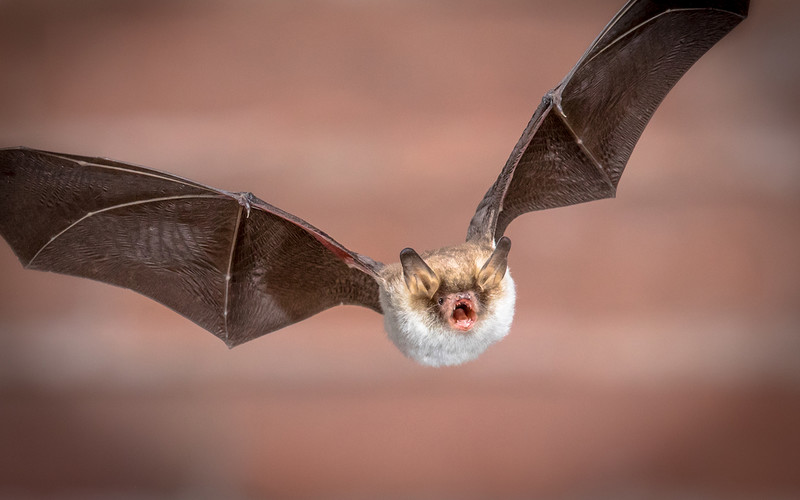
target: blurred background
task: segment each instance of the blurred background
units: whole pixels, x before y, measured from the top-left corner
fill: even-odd
[[[800,491],[800,60],[799,2],[756,0],[749,18],[695,65],[665,100],[635,150],[615,199],[528,215],[512,223],[510,265],[518,286],[517,314],[510,336],[474,362],[456,368],[428,369],[402,357],[385,337],[380,315],[353,306],[334,309],[230,351],[216,338],[173,312],[132,292],[76,278],[23,270],[4,241],[0,252],[0,498],[247,498],[396,499],[796,498]],[[422,250],[461,241],[476,205],[501,168],[542,95],[564,76],[623,2],[563,0],[342,0],[278,1],[0,0],[0,143],[118,159],[157,168],[228,190],[247,190],[321,228],[355,251],[392,262],[405,245]]]

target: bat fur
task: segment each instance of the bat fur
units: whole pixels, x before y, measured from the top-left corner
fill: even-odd
[[[492,344],[500,340],[508,334],[514,314],[515,292],[514,282],[504,265],[500,279],[485,286],[480,286],[481,271],[489,260],[495,249],[490,246],[468,242],[461,245],[422,253],[421,257],[441,281],[432,295],[409,293],[401,264],[389,264],[381,271],[380,301],[384,314],[384,325],[390,339],[404,354],[420,363],[433,366],[454,365],[475,359]],[[468,302],[476,317],[473,325],[469,325],[465,330],[456,328],[451,324],[458,307],[463,302]]]

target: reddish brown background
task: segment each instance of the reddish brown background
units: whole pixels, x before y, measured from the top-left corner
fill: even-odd
[[[221,342],[183,318],[131,292],[83,280],[22,270],[8,246],[0,243],[0,498],[406,498],[428,499],[563,498],[792,498],[800,494],[800,96],[798,2],[755,1],[749,19],[699,62],[666,99],[634,153],[616,199],[529,215],[510,226],[512,271],[518,284],[517,318],[510,336],[474,363],[447,369],[422,368],[405,359],[386,341],[380,317],[366,309],[338,308],[229,352]],[[542,94],[558,82],[620,5],[620,1],[531,0],[405,1],[69,1],[22,0],[0,2],[0,143],[103,156],[148,165],[229,190],[248,190],[324,229],[350,248],[389,262],[408,244],[422,250],[462,240],[472,211],[505,160]]]

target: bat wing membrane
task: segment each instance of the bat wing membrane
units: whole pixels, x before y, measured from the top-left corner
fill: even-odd
[[[575,67],[556,88],[545,95],[497,179],[479,205],[468,231],[468,239],[500,239],[511,220],[524,213],[600,199],[614,197],[619,179],[635,145],[656,109],[668,92],[694,62],[746,17],[748,8],[747,0],[666,1],[634,0],[627,3],[601,33]]]
[[[334,305],[358,304],[380,312],[375,274],[378,264],[348,250],[306,222],[246,193],[229,193],[155,170],[102,159],[19,148],[0,150],[0,231],[25,267],[85,277],[131,289],[164,304],[213,333],[231,347],[306,318]]]

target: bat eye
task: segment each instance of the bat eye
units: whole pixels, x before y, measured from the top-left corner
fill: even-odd
[[[438,305],[443,305],[445,301],[444,298],[440,297],[437,302],[438,302]]]

